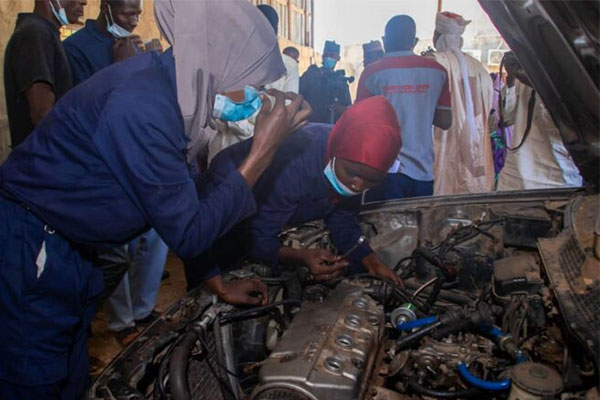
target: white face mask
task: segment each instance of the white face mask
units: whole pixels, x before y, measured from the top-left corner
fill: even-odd
[[[60,5],[60,1],[56,0],[59,7],[59,10],[57,11],[54,6],[52,2],[52,0],[49,0],[52,12],[61,25],[66,25],[70,24],[70,22],[67,17],[65,9]]]
[[[107,7],[110,19],[105,15],[107,22],[107,30],[111,35],[117,39],[123,39],[132,36],[132,33],[122,27],[114,22],[114,19],[112,13],[111,7],[107,2]]]

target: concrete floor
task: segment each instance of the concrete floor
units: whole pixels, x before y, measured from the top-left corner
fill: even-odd
[[[123,348],[110,331],[107,330],[107,317],[105,311],[100,309],[92,323],[92,328],[93,336],[89,339],[90,355],[92,357],[91,376],[99,374],[104,368]],[[178,257],[169,252],[165,268],[171,275],[162,282],[157,299],[156,310],[159,312],[163,312],[175,301],[185,293],[186,285],[182,262]]]

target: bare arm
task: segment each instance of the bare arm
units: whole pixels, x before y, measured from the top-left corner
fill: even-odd
[[[437,127],[443,130],[447,130],[451,127],[452,123],[452,117],[451,110],[443,109],[436,109],[434,117],[433,124]]]
[[[30,111],[30,115],[33,125],[36,126],[52,108],[55,102],[56,98],[51,86],[47,83],[43,82],[35,82],[29,89],[24,92],[27,99]]]

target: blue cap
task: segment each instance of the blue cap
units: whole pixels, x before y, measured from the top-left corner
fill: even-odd
[[[325,41],[325,44],[323,53],[337,54],[338,56],[340,53],[340,45],[338,44],[334,41]]]

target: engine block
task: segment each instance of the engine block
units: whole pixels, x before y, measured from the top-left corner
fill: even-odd
[[[383,333],[385,321],[383,307],[364,293],[363,287],[350,281],[344,281],[328,294],[323,301],[305,301],[302,307],[259,372],[259,384],[253,393],[252,400],[274,400],[278,399],[297,400],[338,400],[359,399],[363,398]]]

